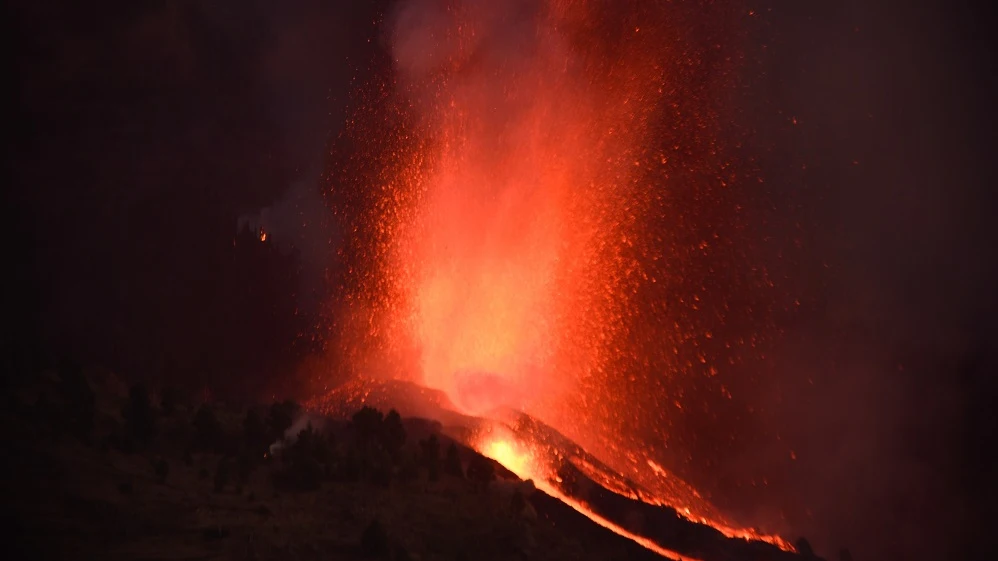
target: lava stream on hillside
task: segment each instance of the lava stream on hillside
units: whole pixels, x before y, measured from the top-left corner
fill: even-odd
[[[735,526],[718,512],[690,486],[663,468],[657,466],[655,473],[661,484],[654,488],[648,488],[620,474],[554,429],[526,414],[508,409],[497,409],[484,416],[472,416],[457,412],[444,393],[400,381],[357,380],[308,402],[308,408],[336,418],[346,418],[363,406],[397,410],[404,415],[431,419],[440,422],[443,433],[497,462],[521,479],[532,481],[537,489],[561,501],[598,524],[667,558],[691,561],[725,558],[724,554],[743,554],[750,549],[761,559],[782,559],[793,547],[782,538]],[[645,522],[635,526],[633,519],[636,514]]]

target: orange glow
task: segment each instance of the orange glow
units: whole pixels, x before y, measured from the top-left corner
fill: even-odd
[[[526,453],[516,449],[510,441],[506,440],[492,440],[483,447],[482,453],[498,462],[522,479],[533,479],[538,475],[531,465],[531,457]]]
[[[730,536],[764,539],[790,550],[786,541],[732,524],[690,485],[666,469],[662,460],[675,418],[702,404],[684,402],[684,391],[691,379],[705,387],[720,387],[720,370],[760,351],[762,335],[725,341],[725,320],[753,314],[753,306],[710,292],[753,288],[737,274],[722,277],[718,271],[741,271],[740,257],[723,235],[739,206],[726,198],[737,173],[721,139],[723,98],[734,89],[739,50],[726,34],[745,13],[724,2],[630,2],[609,18],[604,3],[542,0],[525,15],[500,2],[403,3],[391,26],[393,79],[373,94],[366,111],[375,124],[355,124],[354,138],[372,152],[353,191],[336,192],[336,209],[353,244],[344,252],[348,274],[337,319],[336,349],[348,374],[409,380],[444,393],[461,413],[488,417],[505,407],[521,410],[561,431],[613,469],[648,490],[639,500],[671,507]],[[549,482],[550,475],[524,443],[505,436],[476,446],[520,476]],[[624,483],[607,481],[608,487],[629,494]]]
[[[550,482],[556,478],[553,469],[549,466],[542,466],[534,456],[520,444],[513,440],[511,435],[496,435],[490,433],[478,442],[478,450],[484,455],[498,462],[522,479],[533,481],[536,488],[547,494],[560,500],[575,510],[601,526],[632,540],[649,549],[672,560],[698,561],[694,557],[682,556],[676,552],[662,547],[653,541],[629,531],[596,513],[583,502],[563,494]]]
[[[653,541],[628,531],[594,512],[582,501],[565,495],[554,486],[554,482],[560,482],[555,469],[547,463],[551,458],[540,450],[536,450],[514,434],[498,425],[492,425],[488,431],[470,443],[480,453],[496,461],[523,480],[532,480],[537,488],[562,501],[602,526],[631,539],[664,556],[674,559],[681,558],[678,553],[661,547]],[[690,488],[686,488],[682,481],[673,481],[671,485],[654,488],[659,493],[650,496],[629,486],[624,482],[578,458],[571,458],[572,463],[594,481],[612,492],[650,504],[673,508],[680,515],[692,521],[712,526],[728,538],[763,541],[787,551],[794,551],[793,544],[778,536],[765,534],[748,528],[737,528],[730,525]],[[652,461],[648,461],[656,476],[663,480],[670,476],[666,470]],[[683,505],[683,500],[692,501]],[[690,556],[681,559],[693,560]]]

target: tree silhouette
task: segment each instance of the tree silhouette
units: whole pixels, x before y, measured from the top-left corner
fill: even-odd
[[[795,546],[799,554],[807,558],[814,557],[814,553],[813,549],[808,540],[803,537],[801,537],[795,542]]]
[[[267,428],[260,414],[255,409],[251,408],[247,412],[243,422],[243,431],[246,444],[251,450],[255,451],[268,445]]]
[[[384,415],[378,410],[368,406],[364,406],[352,416],[353,426],[359,437],[365,441],[371,441],[380,437],[383,427]]]
[[[290,428],[299,409],[298,405],[289,399],[283,402],[275,402],[270,408],[268,421],[275,439],[279,439],[283,437],[285,432]]]
[[[406,432],[401,420],[399,413],[393,408],[385,418],[382,425],[382,441],[387,451],[391,454],[393,458],[397,458],[406,440]]]
[[[465,474],[458,454],[458,450],[456,444],[452,442],[448,447],[445,456],[443,464],[443,472],[448,475],[461,478],[464,478]]]

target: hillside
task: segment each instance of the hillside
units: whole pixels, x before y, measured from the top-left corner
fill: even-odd
[[[602,528],[469,449],[454,443],[460,474],[448,452],[453,443],[431,422],[410,418],[401,423],[405,435],[398,447],[367,444],[375,435],[359,435],[358,423],[318,420],[296,444],[270,452],[274,428],[291,422],[294,405],[212,404],[134,389],[130,393],[110,373],[69,368],[51,372],[9,393],[3,412],[9,431],[7,463],[11,473],[4,480],[8,524],[16,538],[9,546],[26,558],[182,560],[207,559],[656,559],[654,554]]]

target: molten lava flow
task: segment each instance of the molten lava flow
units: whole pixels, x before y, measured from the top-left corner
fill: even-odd
[[[541,462],[531,451],[515,440],[512,434],[496,434],[497,430],[494,428],[476,443],[476,448],[484,455],[496,461],[524,480],[532,480],[538,489],[551,496],[556,498],[603,527],[634,541],[651,550],[665,557],[675,560],[698,561],[693,557],[683,556],[676,552],[663,547],[651,540],[627,530],[616,523],[598,514],[582,501],[562,493],[550,482],[556,477],[554,468]]]
[[[622,496],[649,504],[671,508],[686,519],[711,526],[727,537],[748,540],[764,541],[787,551],[793,551],[794,547],[780,536],[762,534],[754,530],[734,527],[693,489],[653,462],[649,461],[660,484],[650,488],[624,478],[598,460],[589,456],[584,450],[572,447],[569,443],[555,441],[544,435],[537,425],[524,425],[520,422],[518,431],[511,431],[499,422],[486,423],[487,429],[481,432],[477,438],[467,443],[484,455],[493,459],[521,478],[533,480],[537,488],[565,502],[601,525],[647,546],[647,542],[656,545],[652,549],[664,555],[678,555],[673,552],[663,553],[662,548],[650,540],[627,530],[596,512],[580,498],[568,496],[558,488],[561,478],[555,465],[569,462],[585,476],[605,489]]]
[[[565,495],[549,484],[543,482],[536,487],[563,502],[601,526],[610,530],[617,534],[630,539],[650,550],[655,552],[664,557],[678,561],[700,561],[693,557],[684,556],[674,551],[662,547],[653,541],[629,531],[594,512],[582,502]]]
[[[765,537],[727,522],[703,497],[661,465],[684,466],[699,451],[714,452],[688,428],[699,422],[717,431],[738,429],[718,422],[736,418],[727,385],[763,345],[768,277],[750,266],[732,236],[745,233],[739,214],[742,204],[730,188],[742,179],[724,141],[726,99],[737,87],[737,23],[747,14],[736,3],[582,2],[563,0],[465,1],[437,2],[413,0],[401,3],[390,19],[394,80],[379,87],[352,126],[352,140],[370,152],[369,164],[342,163],[332,170],[357,183],[337,188],[333,204],[350,238],[343,255],[346,271],[336,340],[349,372],[410,380],[445,393],[461,414],[486,415],[500,406],[522,410],[565,433],[618,473],[641,481],[647,502],[668,505],[731,536]],[[534,460],[517,440],[502,440],[479,448],[520,475],[536,475]]]

